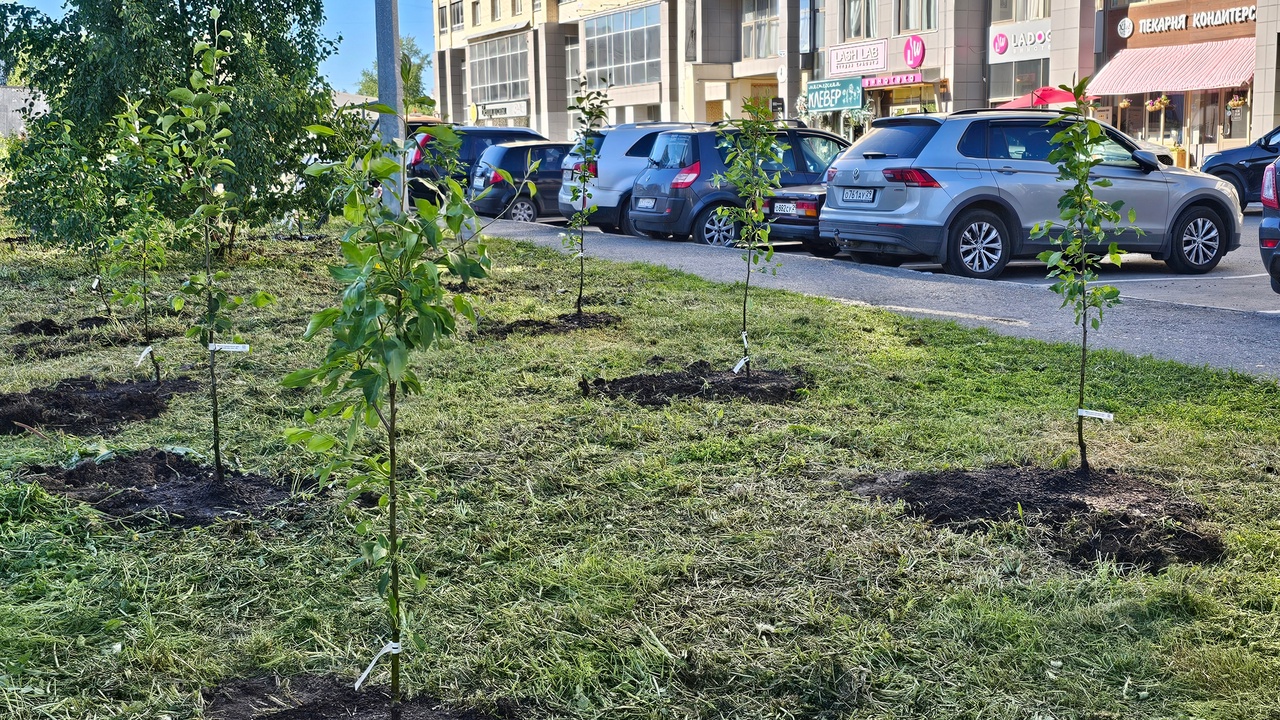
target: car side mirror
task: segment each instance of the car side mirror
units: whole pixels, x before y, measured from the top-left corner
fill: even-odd
[[[1159,161],[1155,153],[1151,151],[1139,149],[1132,152],[1132,158],[1144,172],[1149,173],[1159,169],[1160,165]]]

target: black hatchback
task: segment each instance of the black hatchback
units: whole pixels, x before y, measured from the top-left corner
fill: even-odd
[[[705,244],[731,246],[737,242],[739,233],[735,223],[717,212],[719,207],[744,205],[734,188],[715,178],[725,172],[730,145],[720,130],[711,129],[669,131],[659,135],[650,154],[648,166],[636,179],[631,198],[631,218],[636,229],[652,237],[691,238]],[[769,164],[768,170],[779,173],[781,187],[815,184],[831,160],[850,144],[838,135],[801,127],[779,127],[776,133],[779,162]]]
[[[1211,154],[1205,158],[1200,168],[1201,171],[1221,178],[1231,183],[1237,193],[1242,210],[1248,203],[1260,201],[1263,173],[1280,155],[1280,128],[1277,128],[1255,142],[1246,146],[1229,149]]]
[[[512,127],[459,126],[450,124],[450,129],[458,135],[461,144],[458,150],[459,165],[452,177],[460,184],[465,185],[475,164],[485,149],[495,144],[537,140],[546,141],[549,139],[528,128]],[[412,181],[417,178],[434,182],[440,180],[441,169],[434,145],[438,141],[429,133],[432,125],[420,126],[414,137],[417,147],[408,165],[409,184],[411,197],[429,197],[429,191],[426,183]]]
[[[561,164],[571,148],[573,143],[533,141],[498,144],[488,147],[480,156],[472,171],[467,191],[473,208],[479,214],[493,217],[504,215],[510,219],[525,222],[535,222],[541,216],[558,214],[557,197],[561,182]],[[505,171],[510,177],[509,181],[498,170]]]

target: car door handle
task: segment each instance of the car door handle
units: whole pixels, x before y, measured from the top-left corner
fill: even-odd
[[[1003,174],[1010,175],[1018,172],[1013,168],[1009,166],[1003,166],[997,171]]]

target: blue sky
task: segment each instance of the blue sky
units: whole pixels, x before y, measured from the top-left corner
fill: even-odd
[[[342,37],[337,53],[323,64],[321,70],[337,90],[353,91],[358,83],[361,70],[371,67],[376,55],[376,42],[374,32],[374,0],[324,0],[326,15],[325,34],[330,37]],[[401,35],[413,35],[422,49],[429,51],[434,49],[433,22],[433,0],[398,0]],[[50,15],[62,16],[64,0],[18,0],[18,4],[34,7]],[[423,79],[429,93],[434,90],[434,79],[429,71]]]

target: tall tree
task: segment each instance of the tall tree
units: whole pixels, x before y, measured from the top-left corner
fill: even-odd
[[[430,112],[434,110],[435,103],[426,93],[423,79],[427,70],[431,67],[431,59],[428,53],[421,51],[414,36],[403,36],[401,40],[401,59],[402,73],[407,79],[403,89],[405,102],[410,112]],[[378,98],[378,69],[376,60],[370,69],[362,70],[357,90],[358,94]]]
[[[72,121],[81,144],[89,148],[106,148],[105,138],[114,138],[114,116],[126,110],[125,99],[151,107],[164,103],[164,89],[185,85],[194,68],[194,47],[207,35],[206,20],[215,7],[221,10],[222,26],[233,33],[227,71],[236,84],[235,110],[226,122],[235,139],[227,154],[238,170],[227,181],[226,190],[239,197],[241,212],[253,222],[290,210],[296,196],[283,178],[301,174],[309,136],[301,128],[316,122],[332,108],[330,88],[319,73],[320,63],[334,52],[337,43],[320,35],[324,0],[66,0],[66,14],[59,20],[14,2],[0,2],[0,63],[11,66],[20,62],[27,84],[49,100],[49,117]]]

